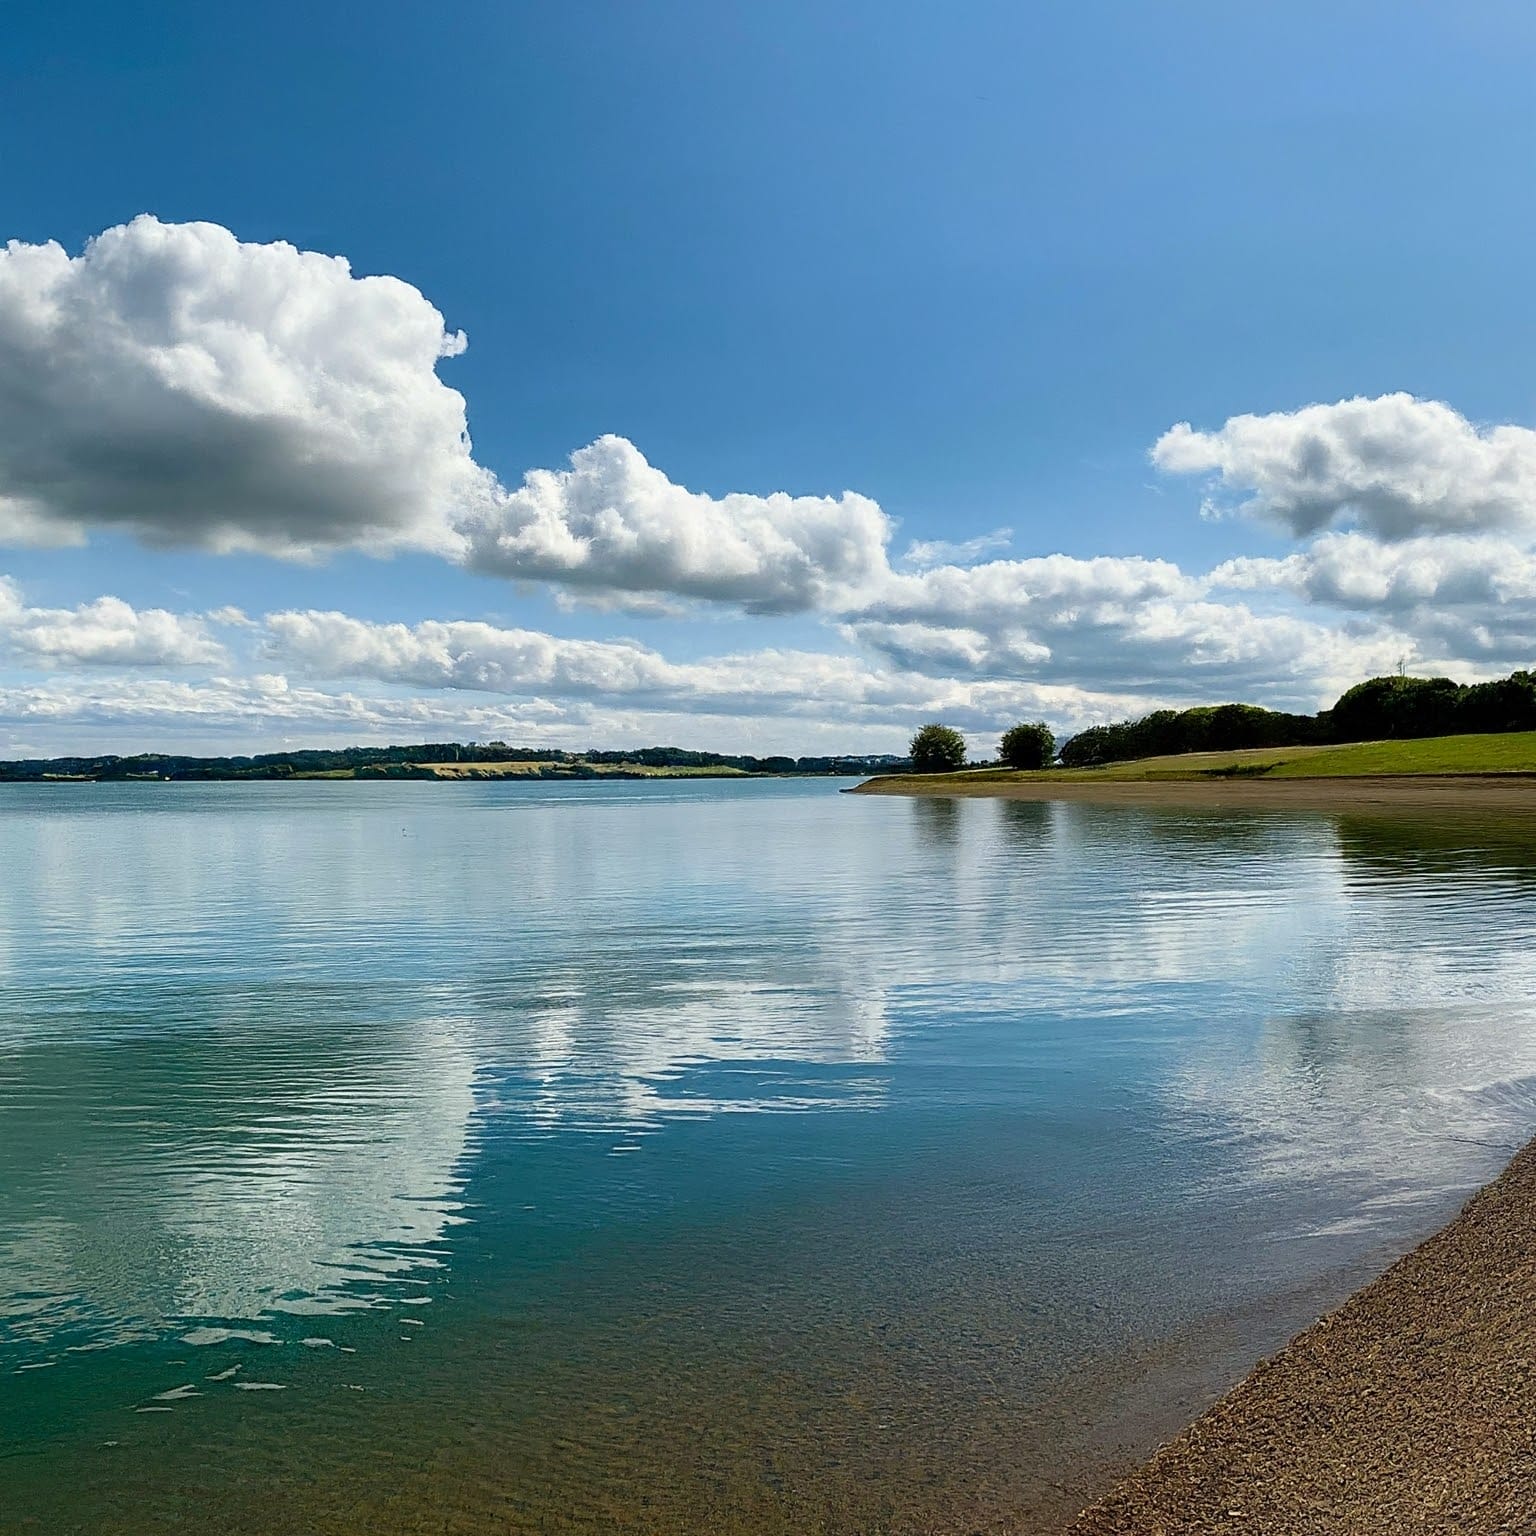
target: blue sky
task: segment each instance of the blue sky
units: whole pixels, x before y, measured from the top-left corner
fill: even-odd
[[[1536,646],[1536,438],[1528,383],[1536,13],[1515,4],[569,5],[46,5],[9,4],[0,67],[0,183],[12,280],[0,290],[0,752],[497,736],[570,745],[657,742],[767,750],[891,750],[924,718],[954,718],[983,750],[1012,718],[1044,716],[1062,730],[1165,703],[1240,696],[1309,709],[1386,664],[1484,676],[1531,664]],[[358,317],[346,289],[279,255],[245,268],[199,224],[249,248],[324,253],[414,289],[385,319]],[[378,338],[434,309],[468,348],[439,359]],[[606,439],[623,439],[533,506],[521,482]],[[87,243],[147,213],[110,267]],[[456,462],[449,391],[462,395],[474,459]],[[22,258],[51,240],[63,251],[44,277]]]

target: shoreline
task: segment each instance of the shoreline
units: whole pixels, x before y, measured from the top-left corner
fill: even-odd
[[[1110,1491],[1068,1523],[1062,1536],[1204,1536],[1209,1533],[1285,1536],[1524,1530],[1536,1509],[1536,1141],[1531,1141],[1441,1229],[1292,1340]]]
[[[1126,806],[1324,810],[1403,809],[1536,811],[1536,775],[1512,774],[1428,775],[1292,778],[1233,777],[1102,780],[958,780],[950,784],[935,775],[907,783],[899,776],[870,779],[844,792],[852,794],[917,797],[990,798],[1034,801],[1073,801]]]

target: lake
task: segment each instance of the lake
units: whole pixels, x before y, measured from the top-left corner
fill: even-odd
[[[1440,1222],[1536,1128],[1536,834],[1525,819],[1173,811],[1005,801],[846,797],[836,781],[559,783],[66,784],[0,789],[0,1530],[56,1533],[914,1532],[1045,1528],[1295,1330]]]

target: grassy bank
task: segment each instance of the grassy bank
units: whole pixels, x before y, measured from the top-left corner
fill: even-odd
[[[1334,746],[1307,746],[1189,754],[1119,762],[1095,768],[1024,771],[1001,768],[971,769],[936,775],[890,775],[869,780],[858,789],[870,793],[982,793],[1011,786],[1083,785],[1125,783],[1191,783],[1241,780],[1347,779],[1414,776],[1445,777],[1536,774],[1536,731],[1357,743]]]

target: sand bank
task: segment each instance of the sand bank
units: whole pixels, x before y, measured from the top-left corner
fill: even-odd
[[[1261,1536],[1421,1535],[1431,1532],[1524,1533],[1536,1530],[1536,1146],[1534,1141],[1446,1227],[1271,1358],[1110,1494],[1069,1524],[1070,1536],[1178,1536],[1217,1532]]]
[[[848,792],[863,794],[1081,801],[1104,804],[1348,811],[1401,809],[1434,811],[1460,809],[1513,812],[1536,809],[1536,776],[1518,774],[1450,776],[1389,776],[1267,779],[1232,778],[1136,780],[1043,779],[1032,781],[945,780],[931,777],[913,781],[893,776],[865,782]]]

